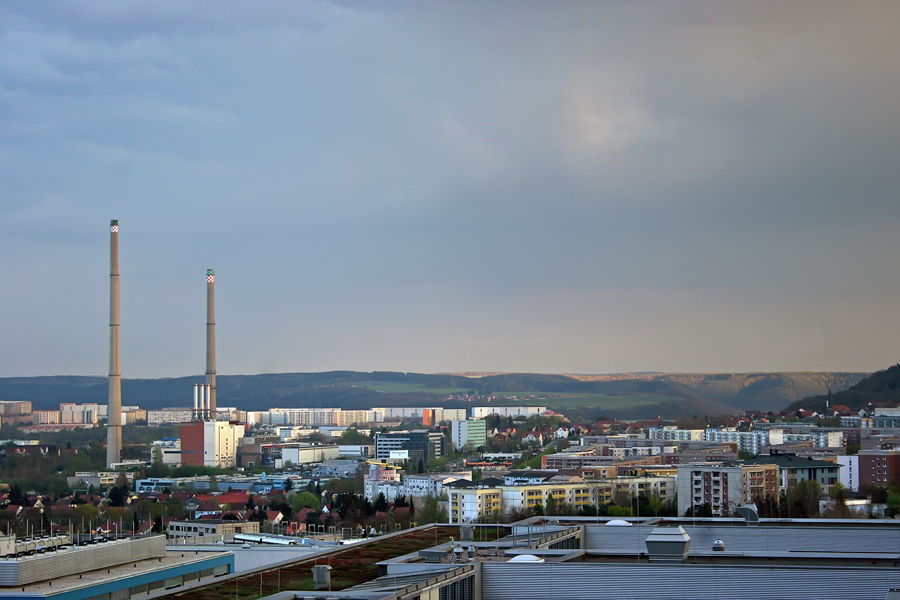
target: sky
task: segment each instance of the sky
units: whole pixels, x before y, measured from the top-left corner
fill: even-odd
[[[122,373],[126,379],[201,374],[205,367],[205,271],[216,270],[218,374],[352,370],[608,373],[624,372],[875,371],[900,361],[900,47],[898,2],[265,2],[100,2],[42,3],[6,0],[0,11],[0,377],[108,373],[109,219],[120,221]]]

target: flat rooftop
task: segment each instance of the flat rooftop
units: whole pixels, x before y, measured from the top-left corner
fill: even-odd
[[[21,586],[0,588],[0,596],[6,596],[12,593],[23,593],[27,595],[53,595],[73,591],[78,589],[130,578],[142,575],[153,574],[163,570],[175,567],[184,567],[196,563],[201,563],[213,557],[210,552],[167,551],[164,557],[147,559],[108,568],[104,568],[85,572],[81,574],[55,578]],[[224,556],[231,553],[222,550],[218,556]]]

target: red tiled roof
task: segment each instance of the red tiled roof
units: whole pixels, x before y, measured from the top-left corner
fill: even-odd
[[[215,499],[220,505],[227,504],[231,505],[234,508],[238,506],[242,506],[246,504],[248,499],[250,496],[245,493],[228,493],[215,497]]]

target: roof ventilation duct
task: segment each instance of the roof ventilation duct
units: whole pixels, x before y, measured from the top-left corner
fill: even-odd
[[[681,526],[675,527],[659,527],[654,528],[645,541],[650,561],[655,562],[682,562],[687,558],[691,541],[690,537]]]

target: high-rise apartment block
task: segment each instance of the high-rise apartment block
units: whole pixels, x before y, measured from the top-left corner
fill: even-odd
[[[486,424],[485,420],[475,419],[469,420],[455,420],[451,422],[451,438],[454,451],[459,451],[465,448],[475,450],[487,445]]]

